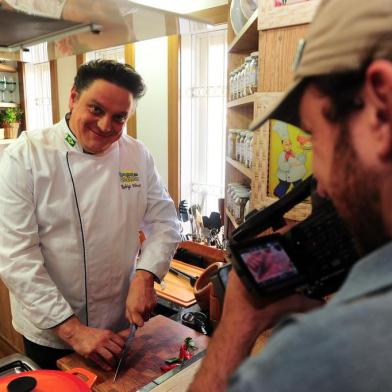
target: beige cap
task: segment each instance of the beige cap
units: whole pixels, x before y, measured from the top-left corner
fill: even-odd
[[[320,4],[310,28],[302,51],[299,55],[299,63],[295,71],[294,83],[276,106],[267,114],[252,122],[249,129],[254,130],[260,126],[269,119],[276,119],[299,126],[298,108],[303,89],[303,80],[308,77],[355,70],[359,69],[370,50],[374,47],[373,58],[383,58],[388,50],[392,49],[392,39],[384,38],[388,33],[391,38],[392,28],[392,0],[324,0]]]

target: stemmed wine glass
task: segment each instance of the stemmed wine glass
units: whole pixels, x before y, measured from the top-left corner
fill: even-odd
[[[16,84],[15,80],[12,76],[8,76],[7,78],[6,76],[6,91],[10,93],[9,96],[9,102],[14,102],[13,99],[13,92],[14,92],[16,88]]]
[[[6,90],[7,85],[6,78],[4,75],[0,75],[0,86],[1,98],[1,102],[5,102],[4,93]]]

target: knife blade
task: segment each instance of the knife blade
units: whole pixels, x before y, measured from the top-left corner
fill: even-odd
[[[120,359],[117,366],[115,374],[113,379],[113,383],[115,382],[118,374],[129,352],[130,347],[133,339],[135,335],[137,328],[136,324],[132,323],[130,327],[130,331],[125,343]]]
[[[192,287],[195,285],[196,281],[196,280],[200,277],[191,275],[179,270],[172,267],[170,267],[169,270],[172,273],[177,276],[185,279],[189,282]]]

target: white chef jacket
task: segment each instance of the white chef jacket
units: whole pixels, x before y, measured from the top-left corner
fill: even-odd
[[[180,238],[178,222],[174,205],[161,182],[151,156],[142,143],[124,134],[103,153],[94,155],[84,153],[64,120],[47,129],[25,132],[5,150],[0,165],[0,275],[10,291],[11,306],[14,328],[28,339],[38,344],[56,348],[69,347],[50,329],[74,314],[84,323],[95,328],[106,328],[116,331],[126,328],[125,302],[140,246],[138,232],[142,229],[146,236],[136,268],[148,270],[161,279],[165,274]]]

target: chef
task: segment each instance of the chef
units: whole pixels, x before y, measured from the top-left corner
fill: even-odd
[[[179,228],[174,205],[163,185],[150,154],[141,142],[133,139],[123,132],[124,125],[135,109],[137,100],[145,93],[143,79],[130,66],[106,60],[96,60],[81,66],[76,75],[69,99],[70,112],[58,123],[47,129],[24,132],[5,152],[0,164],[0,275],[9,289],[14,328],[23,335],[26,354],[44,368],[55,368],[55,361],[73,350],[90,359],[107,371],[115,366],[125,341],[118,333],[133,323],[140,327],[147,321],[156,302],[153,284],[164,276],[180,239]],[[139,230],[145,234],[146,240],[140,245]]]

